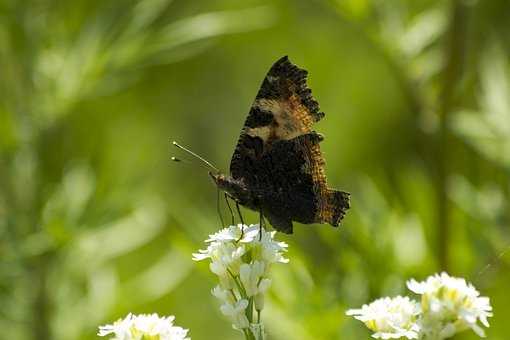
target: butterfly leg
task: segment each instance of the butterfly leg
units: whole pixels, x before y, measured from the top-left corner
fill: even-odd
[[[262,239],[262,230],[265,229],[263,225],[264,221],[264,217],[261,209],[259,212],[259,241],[263,240]]]
[[[240,206],[238,202],[236,201],[235,200],[237,212],[239,216],[241,223],[241,235],[239,239],[237,240],[239,241],[243,238],[244,234],[244,229],[245,225],[244,222],[240,208]]]
[[[231,225],[233,225],[235,224],[234,215],[233,211],[231,207],[228,199],[229,197],[227,193],[224,194],[224,195],[227,206],[231,216]]]
[[[226,227],[224,221],[223,216],[221,212],[220,201],[220,191],[218,187],[217,192],[217,206],[216,204],[217,211],[222,227],[224,228]]]
[[[242,225],[244,225],[244,222],[243,217],[241,212],[239,203],[236,200],[236,209],[240,219]]]

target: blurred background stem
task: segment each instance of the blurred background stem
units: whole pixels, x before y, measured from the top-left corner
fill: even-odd
[[[437,182],[436,186],[438,213],[437,229],[438,258],[440,269],[445,271],[449,269],[449,246],[451,229],[449,217],[448,186],[449,165],[451,154],[448,129],[448,117],[453,108],[454,96],[456,87],[462,75],[462,66],[464,50],[464,42],[466,9],[462,2],[458,0],[451,1],[450,21],[444,44],[445,48],[445,63],[442,80],[443,82],[439,99],[438,110],[439,125],[437,149]]]
[[[33,272],[35,288],[35,298],[32,318],[33,328],[32,338],[35,340],[40,339],[50,339],[52,338],[49,327],[50,323],[50,319],[48,314],[49,308],[49,298],[47,288],[47,273],[48,271],[47,260],[45,256],[41,256],[34,262],[35,268],[33,268]]]

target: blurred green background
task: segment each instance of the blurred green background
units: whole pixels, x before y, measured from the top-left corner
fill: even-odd
[[[495,314],[488,332],[488,339],[508,339],[510,306],[510,203],[510,30],[508,1],[302,0],[222,0],[34,1],[0,0],[0,339],[95,339],[98,325],[113,321],[129,312],[175,314],[177,324],[191,330],[192,339],[239,339],[209,293],[216,281],[205,263],[192,263],[191,253],[202,247],[206,236],[219,228],[215,188],[203,169],[170,162],[172,139],[178,140],[226,170],[242,124],[267,69],[282,54],[310,72],[309,84],[327,117],[316,126],[326,137],[321,147],[326,157],[329,184],[352,193],[352,207],[340,229],[323,226],[296,226],[293,236],[277,235],[290,244],[290,265],[275,266],[273,285],[263,317],[271,339],[367,339],[370,335],[361,323],[345,316],[344,312],[380,296],[406,293],[405,281],[411,277],[421,279],[442,269],[472,281],[492,302]],[[257,215],[245,211],[245,219],[256,224]],[[467,332],[456,339],[475,339]]]

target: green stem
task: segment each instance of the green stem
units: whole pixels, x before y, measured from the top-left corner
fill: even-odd
[[[237,302],[237,295],[236,297],[235,293],[233,289],[230,289],[229,291],[231,294],[235,302]]]
[[[248,320],[250,324],[253,323],[253,297],[248,298],[245,290],[244,287],[241,282],[240,283],[237,276],[235,276],[227,267],[227,271],[234,281],[238,289],[241,296],[241,298],[248,299],[249,302],[247,309],[245,313]],[[255,337],[249,329],[243,329],[246,339],[255,340]],[[236,298],[235,293],[231,290],[232,295],[237,302]]]
[[[248,307],[247,307],[246,311],[246,315],[248,319],[250,322],[251,324],[253,321],[253,297],[250,297],[248,301],[249,301]]]
[[[243,328],[243,332],[244,334],[246,339],[249,340],[255,340],[255,336],[252,333],[250,329],[245,328],[244,330]]]
[[[248,299],[247,296],[246,292],[242,284],[238,281],[238,277],[233,274],[228,268],[227,271],[234,281],[237,287],[242,298]]]

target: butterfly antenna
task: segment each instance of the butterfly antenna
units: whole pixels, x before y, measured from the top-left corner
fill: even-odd
[[[218,168],[216,167],[211,163],[202,157],[185,147],[179,144],[175,141],[172,142],[173,145],[189,154],[195,158],[199,160],[213,170],[218,173],[220,172]],[[171,157],[172,161],[180,162],[183,161],[175,157]]]

